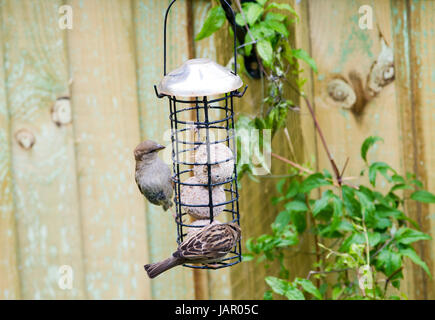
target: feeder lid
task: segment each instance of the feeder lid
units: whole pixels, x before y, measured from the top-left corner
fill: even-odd
[[[193,97],[194,96],[205,96],[226,93],[233,91],[241,87],[243,83],[240,77],[227,68],[220,65],[210,59],[202,58],[187,60],[183,65],[167,74],[161,81],[158,87],[160,93],[162,93],[173,96]]]

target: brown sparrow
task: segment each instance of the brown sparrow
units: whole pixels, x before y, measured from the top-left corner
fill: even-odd
[[[169,209],[173,204],[171,200],[173,193],[173,187],[171,177],[171,171],[167,164],[166,164],[158,157],[157,152],[165,148],[165,147],[151,140],[147,140],[140,143],[134,150],[134,154],[136,162],[135,177],[136,182],[141,193],[153,204],[162,206],[165,211]]]
[[[241,228],[235,223],[224,223],[220,224],[211,224],[206,226],[196,233],[184,240],[178,247],[177,251],[173,253],[171,257],[158,263],[148,264],[144,266],[147,273],[150,278],[154,278],[164,272],[176,266],[186,263],[200,263],[204,264],[217,262],[224,258],[238,242],[241,236]]]

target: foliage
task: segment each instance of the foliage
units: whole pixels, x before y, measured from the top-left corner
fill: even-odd
[[[365,176],[369,178],[369,184],[356,186],[348,184],[338,184],[329,172],[307,174],[294,170],[292,177],[281,180],[276,186],[280,196],[272,199],[273,203],[282,208],[271,227],[273,233],[248,240],[246,244],[249,253],[245,255],[248,260],[266,261],[270,263],[276,259],[281,263],[280,278],[269,276],[265,279],[272,290],[265,293],[265,299],[272,299],[272,292],[290,299],[303,299],[307,297],[318,299],[395,299],[399,296],[387,296],[389,283],[395,288],[400,290],[400,281],[403,277],[403,264],[407,258],[424,269],[427,274],[431,276],[427,265],[417,254],[412,245],[418,241],[430,239],[430,236],[420,231],[417,224],[404,213],[404,197],[400,195],[402,190],[413,190],[409,200],[435,204],[435,195],[425,190],[417,190],[423,185],[411,175],[402,176],[384,162],[367,162],[367,155],[371,146],[382,140],[378,137],[369,137],[364,142],[361,149],[361,155],[367,165],[361,172],[361,177]],[[316,261],[313,265],[313,270],[306,279],[296,278],[291,281],[287,280],[289,273],[284,264],[284,254],[290,247],[298,244],[298,238],[307,232],[314,235],[317,242],[315,246]],[[375,188],[381,175],[388,186],[388,191],[383,193]],[[321,187],[323,192],[318,196]]]
[[[300,78],[300,60],[304,61],[317,73],[317,65],[304,49],[293,48],[288,40],[292,25],[300,19],[291,5],[264,0],[243,3],[236,17],[236,23],[247,30],[243,43],[239,43],[238,53],[247,57],[255,54],[263,77],[267,82],[267,94],[256,116],[240,115],[236,124],[236,132],[248,132],[252,129],[270,129],[273,137],[278,130],[284,128],[289,110],[297,110],[297,106],[284,91],[289,86],[304,98],[333,169],[333,174],[327,171],[317,172],[288,161],[294,167],[289,177],[279,181],[276,186],[280,196],[271,200],[280,210],[271,226],[271,233],[247,240],[246,245],[248,253],[244,254],[244,261],[255,260],[268,268],[272,262],[278,261],[280,266],[279,277],[268,276],[264,279],[271,289],[264,293],[264,299],[271,300],[276,293],[289,299],[400,299],[400,296],[390,294],[389,285],[399,290],[405,258],[421,267],[431,277],[428,267],[412,247],[415,242],[431,238],[420,230],[418,224],[405,214],[404,200],[426,203],[435,203],[435,195],[422,189],[423,184],[410,173],[403,177],[385,162],[369,162],[367,158],[371,147],[383,140],[376,136],[367,138],[361,148],[361,156],[365,164],[360,176],[368,178],[369,184],[356,186],[350,184],[343,178],[331,156],[311,105],[301,89],[306,80]],[[289,272],[284,263],[286,253],[297,249],[301,236],[308,233],[314,236],[315,242],[312,254],[316,257],[313,269],[306,277],[289,280]],[[197,39],[202,39],[212,34],[224,25],[224,10],[219,6],[211,9]],[[238,161],[239,178],[245,172],[252,177],[253,164]],[[263,163],[258,151],[241,149],[246,147],[238,140],[238,149],[252,154]],[[387,192],[380,192],[379,187],[380,181],[389,187]],[[259,144],[260,150],[266,142],[260,136]],[[408,200],[404,196],[413,190]],[[295,83],[290,83],[287,78],[293,79]]]
[[[314,61],[304,49],[293,48],[288,40],[291,26],[300,19],[295,10],[288,4],[280,4],[272,1],[262,0],[255,1],[243,3],[241,7],[242,11],[236,14],[236,23],[240,29],[245,27],[247,31],[243,43],[239,44],[238,51],[239,55],[250,56],[254,52],[263,75],[267,80],[267,95],[263,102],[267,108],[260,108],[260,112],[253,118],[246,116],[244,118],[240,117],[236,126],[240,128],[245,128],[249,132],[253,129],[263,130],[270,129],[272,138],[277,131],[285,126],[288,111],[297,109],[293,101],[285,97],[284,86],[288,74],[292,75],[296,80],[301,71],[298,60],[303,60],[317,73],[317,68]],[[224,11],[220,5],[211,9],[196,39],[203,39],[221,28],[223,24]],[[240,179],[245,172],[250,175],[253,171],[254,164],[250,162],[237,167]],[[304,78],[296,81],[296,85],[299,89],[305,82]],[[260,149],[264,141],[260,140]]]

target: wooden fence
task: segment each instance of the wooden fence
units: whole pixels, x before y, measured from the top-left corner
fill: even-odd
[[[155,98],[152,86],[162,78],[163,36],[163,15],[170,0],[0,0],[0,299],[176,299],[261,298],[265,288],[263,266],[250,262],[217,271],[194,271],[180,266],[149,282],[144,273],[142,264],[168,257],[175,248],[176,228],[171,216],[144,201],[135,184],[133,150],[137,143],[146,138],[164,142],[162,133],[169,128],[167,102]],[[384,137],[385,147],[370,152],[371,159],[386,161],[402,172],[415,172],[430,191],[435,192],[435,19],[435,1],[387,0],[304,0],[300,1],[280,0],[294,5],[301,18],[290,41],[310,52],[318,64],[319,72],[314,75],[307,66],[304,76],[309,79],[304,89],[314,103],[317,115],[339,166],[349,157],[348,175],[357,175],[362,164],[359,158],[359,147],[366,136],[375,134]],[[173,8],[168,26],[168,70],[172,69],[191,57],[209,57],[226,66],[231,54],[229,34],[222,30],[212,37],[193,43],[192,39],[201,26],[212,2],[205,0],[179,0]],[[286,165],[273,160],[271,176],[262,178],[260,184],[243,179],[240,204],[244,239],[267,232],[277,212],[269,200],[274,194],[277,177],[286,173]],[[299,161],[315,159],[317,168],[328,168],[329,164],[317,139],[308,111],[302,103],[302,111],[289,115],[288,126],[294,151],[286,144],[282,133],[274,139],[273,152]],[[364,83],[383,49],[394,52],[394,81],[379,88],[375,97],[371,98]],[[406,274],[406,291],[410,298],[435,298],[434,283],[418,267],[410,265]],[[349,110],[328,93],[330,81],[339,77],[354,85],[358,110]],[[235,105],[239,113],[256,113],[262,94],[261,80],[243,79],[249,86],[246,96]],[[422,225],[424,231],[435,235],[435,206],[409,206],[410,215]],[[286,259],[292,275],[305,276],[309,270],[310,256],[299,254]],[[359,7],[368,4],[374,9],[374,27],[371,31],[358,28]],[[415,247],[435,275],[434,240]],[[61,30],[58,25],[60,7],[66,4],[73,8],[73,30]],[[59,268],[64,265],[71,266],[74,277],[72,290],[62,290],[59,285]],[[305,248],[312,239],[306,237],[300,247]]]

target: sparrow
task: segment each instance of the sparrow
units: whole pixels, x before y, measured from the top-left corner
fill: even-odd
[[[150,278],[154,278],[166,271],[176,266],[186,263],[200,263],[204,264],[217,262],[224,258],[238,242],[241,236],[241,230],[238,224],[233,223],[211,224],[206,226],[202,229],[186,239],[179,245],[177,250],[173,253],[171,257],[160,262],[145,265],[144,268]]]
[[[173,187],[171,177],[171,171],[168,165],[163,162],[158,156],[159,151],[166,147],[150,140],[147,140],[140,143],[134,150],[134,156],[136,161],[135,174],[135,180],[140,191],[151,203],[162,207],[166,212],[173,204],[171,200],[173,193]]]

